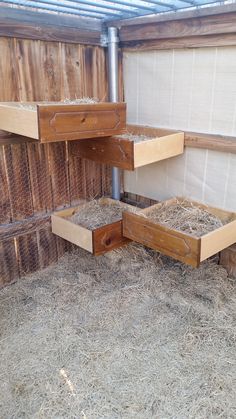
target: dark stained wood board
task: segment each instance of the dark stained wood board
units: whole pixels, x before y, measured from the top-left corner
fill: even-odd
[[[0,6],[0,36],[5,36],[46,41],[72,43],[79,44],[100,45],[101,31],[102,30],[100,22],[91,18],[66,16],[49,13],[38,10],[37,13],[28,10],[24,10],[8,7]]]
[[[189,264],[195,267],[199,266],[200,260],[200,239],[188,236],[180,232],[174,231],[163,226],[157,224],[146,218],[125,212],[123,214],[123,235],[128,238],[176,259]]]
[[[134,146],[133,142],[125,138],[121,138],[117,136],[118,137],[107,137],[96,139],[90,139],[70,142],[69,146],[71,155],[75,156],[79,156],[82,158],[88,159],[102,163],[106,163],[112,166],[118,167],[127,170],[134,170]]]
[[[151,127],[127,125],[127,132],[131,134],[148,136],[147,141],[143,141],[135,143],[132,139],[121,137],[119,135],[106,138],[102,138],[87,140],[76,141],[69,144],[71,155],[77,156],[99,162],[104,163],[127,170],[133,170],[138,167],[171,157],[183,153],[184,139],[184,134],[173,130],[153,128]]]
[[[126,124],[126,104],[122,103],[110,103],[106,103],[73,105],[38,105],[39,131],[39,136],[42,142],[57,141],[74,140],[95,137],[100,137],[114,135],[122,133],[124,131]]]
[[[107,252],[128,244],[131,240],[123,236],[122,225],[122,220],[116,222],[99,228],[93,231],[93,254],[96,256],[103,254]]]
[[[123,234],[124,236],[173,258],[196,267],[204,260],[236,242],[236,213],[234,213],[212,207],[193,201],[188,201],[196,206],[207,210],[226,222],[223,226],[199,237],[197,237],[163,225],[148,218],[148,213],[156,207],[157,208],[164,204],[161,203],[145,209],[143,211],[146,217],[126,212],[123,213]],[[185,198],[174,198],[170,200],[165,201],[166,205],[171,205],[177,201],[186,200]]]

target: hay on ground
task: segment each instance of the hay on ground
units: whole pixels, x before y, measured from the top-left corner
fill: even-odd
[[[155,206],[147,213],[142,212],[139,214],[149,219],[164,225],[170,228],[178,230],[197,237],[201,237],[205,234],[223,226],[224,222],[216,216],[210,213],[207,209],[203,209],[186,200],[187,201],[177,201],[176,203],[170,204],[164,202],[157,207]]]
[[[0,347],[1,359],[0,402],[0,417],[6,419],[18,418],[71,419],[147,419],[151,418],[180,419],[224,418],[231,419],[236,418],[236,282],[229,279],[225,270],[213,261],[204,262],[199,269],[189,267],[137,245],[131,245],[96,258],[84,251],[78,249],[62,258],[58,264],[27,277],[0,291]]]

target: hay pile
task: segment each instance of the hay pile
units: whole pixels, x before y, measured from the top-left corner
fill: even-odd
[[[101,227],[108,224],[118,221],[122,219],[122,212],[127,210],[128,211],[136,212],[137,209],[119,201],[113,201],[110,204],[107,200],[105,203],[103,198],[97,200],[93,200],[81,206],[78,211],[74,213],[71,217],[67,218],[74,223],[82,226],[90,230]]]
[[[189,234],[194,236],[199,237],[218,228],[223,226],[223,222],[216,216],[212,214],[206,210],[198,207],[188,201],[177,201],[176,203],[169,205],[164,203],[157,207],[155,207],[146,214],[142,212],[139,214],[149,219],[167,226],[167,227],[175,229]]]
[[[57,265],[23,279],[0,292],[0,351],[1,355],[0,408],[0,418],[91,419],[138,419],[161,418],[169,419],[236,418],[236,283],[227,278],[225,270],[211,261],[205,263],[197,270],[159,255],[140,246],[131,245],[97,258],[81,250],[65,256]]]
[[[96,98],[85,97],[77,99],[70,100],[72,99],[66,99],[59,101],[42,101],[38,102],[39,104],[52,105],[56,105],[71,104],[69,105],[78,104],[95,104],[99,102],[100,101]],[[36,110],[37,107],[37,103],[31,103],[19,102],[21,103],[16,103],[13,105],[21,108],[31,110]]]

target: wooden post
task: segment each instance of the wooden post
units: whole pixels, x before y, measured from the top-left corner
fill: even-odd
[[[233,245],[221,251],[220,256],[220,263],[227,271],[230,277],[235,278],[236,278],[236,244]]]

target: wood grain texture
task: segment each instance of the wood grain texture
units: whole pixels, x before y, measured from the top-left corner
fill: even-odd
[[[101,23],[93,19],[76,17],[72,17],[37,11],[37,13],[26,10],[0,6],[0,36],[6,36],[26,39],[30,39],[59,42],[68,42],[78,44],[100,45],[101,27]]]
[[[121,138],[117,136],[118,137],[106,137],[97,139],[83,140],[72,142],[69,143],[70,151],[71,155],[88,159],[102,163],[106,163],[113,166],[128,170],[134,170],[134,147],[133,142],[125,138]]]
[[[123,236],[122,225],[122,220],[121,220],[114,223],[104,226],[93,231],[93,254],[96,256],[100,255],[112,250],[128,244],[131,240]]]
[[[142,24],[138,24],[130,26],[123,26],[120,30],[120,38],[121,42],[156,39],[180,38],[182,37],[197,36],[214,35],[234,33],[236,30],[236,11],[228,14],[227,13],[219,15],[196,17],[185,20],[177,20],[154,23]]]
[[[209,134],[189,132],[185,132],[185,145],[189,147],[207,149],[219,151],[223,152],[236,153],[236,138],[234,137],[221,135]]]
[[[122,103],[97,103],[99,104],[69,105],[38,105],[39,137],[42,142],[73,140],[88,138],[93,138],[113,135],[122,133],[124,131],[126,124],[126,104]]]
[[[128,238],[176,259],[195,267],[199,266],[200,260],[200,240],[185,234],[178,232],[157,224],[146,218],[126,212],[123,212],[123,235]]]
[[[212,35],[198,36],[194,36],[175,38],[170,38],[150,40],[136,41],[122,42],[121,45],[124,51],[140,51],[163,50],[174,49],[197,48],[211,47],[236,46],[236,33],[229,33],[231,34]]]
[[[184,133],[179,133],[174,131],[142,126],[134,126],[128,125],[127,130],[129,133],[137,135],[145,135],[150,137],[148,140],[137,143],[127,138],[116,136],[107,138],[103,138],[88,140],[83,140],[70,144],[69,145],[72,155],[81,157],[102,163],[106,163],[112,166],[118,167],[127,170],[134,170],[135,168],[175,156],[183,153],[184,141]]]
[[[155,208],[159,208],[163,203],[154,205],[154,206],[142,210],[145,216],[124,212],[123,217],[123,235],[140,243],[183,262],[196,267],[204,260],[217,253],[223,249],[236,242],[236,213],[231,212],[199,203],[195,201],[188,201],[195,206],[206,210],[216,216],[226,224],[215,230],[200,237],[200,238],[163,225],[148,218],[148,213]],[[171,205],[177,202],[186,201],[186,198],[178,197],[165,201],[165,205]]]
[[[122,231],[122,221],[121,219],[115,222],[104,225],[98,228],[90,229],[86,228],[81,225],[73,223],[69,218],[75,213],[80,211],[80,208],[85,207],[86,209],[86,202],[81,202],[78,206],[59,211],[52,214],[52,232],[62,238],[86,250],[95,255],[99,255],[124,245],[131,241],[124,237]],[[104,204],[109,203],[107,204],[112,205],[116,202],[109,198],[103,198]],[[127,204],[123,206],[127,208]]]
[[[19,277],[19,273],[17,256],[16,251],[14,239],[9,239],[11,240],[0,241],[0,261],[1,259],[0,268],[0,288],[1,288],[6,285],[16,281]]]
[[[34,271],[39,268],[46,266],[56,260],[72,247],[70,243],[50,233],[50,227],[45,220],[55,208],[61,208],[70,205],[71,201],[78,202],[82,195],[86,196],[88,186],[92,185],[92,191],[98,195],[110,188],[111,176],[109,167],[90,162],[85,163],[81,158],[81,166],[76,172],[75,167],[75,158],[69,154],[67,143],[39,144],[28,138],[0,131],[0,208],[1,212],[0,229],[0,256],[3,261],[0,265],[0,286],[10,283],[19,278],[26,272]],[[102,48],[75,44],[8,38],[0,37],[0,74],[2,82],[0,86],[0,101],[32,101],[72,99],[90,94],[101,100],[105,100],[107,95],[107,86],[105,62],[105,53]],[[92,180],[88,177],[93,166]],[[88,65],[92,65],[88,72],[87,76]],[[91,51],[86,54],[87,47]]]

